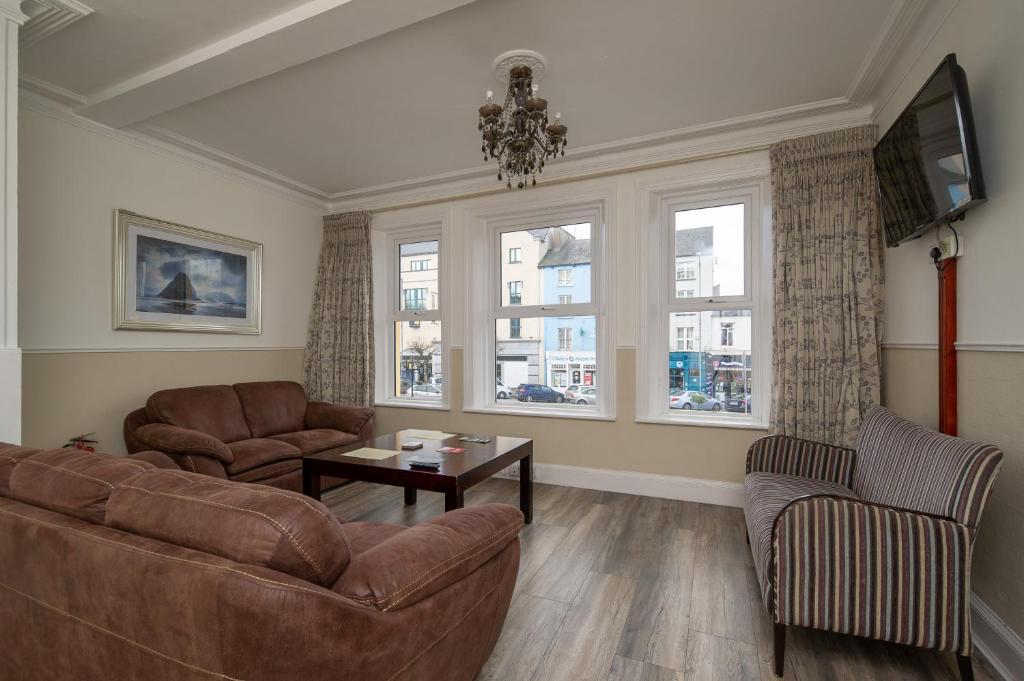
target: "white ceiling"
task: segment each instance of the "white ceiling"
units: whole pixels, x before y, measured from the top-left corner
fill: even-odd
[[[81,114],[111,125],[143,125],[198,142],[330,194],[480,166],[476,112],[486,89],[502,90],[490,69],[495,55],[515,47],[537,50],[549,59],[541,91],[569,126],[570,150],[845,96],[898,0],[629,0],[316,0],[312,2],[260,0],[86,0],[96,12],[27,50],[22,57],[23,73],[85,96]]]

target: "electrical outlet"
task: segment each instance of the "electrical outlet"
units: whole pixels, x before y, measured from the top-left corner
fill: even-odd
[[[508,477],[512,479],[520,479],[520,465],[518,462],[513,464],[504,470],[504,474]]]
[[[938,244],[941,254],[939,259],[942,260],[956,257],[960,257],[964,255],[964,241],[962,236],[958,237],[952,233],[939,239]]]

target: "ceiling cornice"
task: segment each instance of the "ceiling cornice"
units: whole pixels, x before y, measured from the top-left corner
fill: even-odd
[[[18,0],[0,0],[0,17],[3,17],[22,26],[30,17],[21,9],[22,2]]]
[[[785,139],[871,123],[872,113],[870,106],[856,105],[842,97],[667,132],[582,148],[569,153],[557,163],[546,166],[540,182],[546,185],[654,168],[764,149],[771,144]],[[330,197],[332,212],[347,210],[378,210],[411,207],[453,199],[508,192],[495,178],[494,167],[481,166],[476,168],[335,194]]]
[[[77,0],[22,0],[21,7],[29,18],[19,32],[19,43],[22,50],[48,37],[93,13],[92,8]]]
[[[22,85],[19,101],[20,109],[38,113],[112,139],[134,145],[197,168],[236,180],[263,191],[271,192],[288,199],[327,211],[329,206],[325,193],[315,190],[315,195],[296,189],[298,182],[198,143],[179,136],[176,142],[170,142],[135,129],[115,129],[75,114],[67,106],[27,89]]]

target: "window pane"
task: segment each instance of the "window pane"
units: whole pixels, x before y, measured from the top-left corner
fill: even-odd
[[[444,388],[444,379],[442,359],[441,323],[436,321],[395,322],[395,350],[394,355],[396,384],[394,388],[396,396],[438,401],[442,396]]]
[[[399,269],[400,287],[399,310],[438,310],[438,240],[401,244],[399,245]]]
[[[501,253],[507,253],[509,257],[501,259],[501,305],[542,305],[563,304],[566,297],[574,303],[587,303],[591,301],[591,224],[580,224],[507,232],[501,234]]]
[[[676,211],[674,215],[675,225],[675,298],[736,296],[745,294],[744,276],[745,272],[744,203],[722,206]]]
[[[496,398],[500,399],[503,392],[510,400],[510,404],[524,406],[528,403],[565,404],[580,408],[595,407],[597,399],[598,373],[596,358],[596,318],[592,316],[497,319],[496,324]]]
[[[688,410],[694,413],[751,414],[751,367],[751,310],[717,310],[688,313],[673,313],[669,315],[669,347],[668,351],[669,391],[669,407],[673,410]]]

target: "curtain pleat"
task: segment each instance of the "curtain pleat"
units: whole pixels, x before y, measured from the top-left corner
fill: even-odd
[[[853,445],[863,417],[880,402],[880,344],[883,298],[882,247],[872,150],[877,132],[872,125],[779,142],[770,149],[773,205],[774,342],[771,432],[848,447]]]
[[[366,211],[324,216],[323,238],[305,349],[303,370],[305,386],[309,400],[368,406],[373,404],[374,374],[373,322],[372,307],[373,292],[370,232],[371,215]]]

